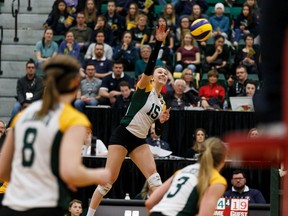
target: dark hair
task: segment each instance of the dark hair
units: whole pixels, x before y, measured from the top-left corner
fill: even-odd
[[[247,37],[252,37],[250,38],[254,39],[254,35],[251,33],[249,33],[244,36],[244,41],[246,41]]]
[[[49,27],[45,29],[44,32],[42,39],[42,46],[45,47],[45,33],[49,30],[51,30],[54,35],[54,32],[52,28],[50,27]]]
[[[35,67],[35,61],[34,60],[30,58],[26,63],[26,68],[28,65],[29,64],[34,64]]]
[[[123,82],[122,80],[119,84],[119,88],[122,86],[123,87],[127,86],[130,90],[131,88],[131,86],[129,82],[123,80]]]
[[[85,70],[86,70],[88,66],[93,66],[96,70],[95,63],[94,65],[92,61],[89,61],[85,66]]]
[[[245,69],[246,73],[249,73],[247,71],[247,67],[245,65],[241,65],[241,64],[237,66],[235,71],[238,69],[242,68]]]
[[[219,34],[217,35],[215,35],[214,40],[215,43],[218,39],[222,38],[225,42],[225,37],[223,35]]]
[[[208,136],[205,129],[203,128],[197,128],[194,130],[193,137],[194,138],[196,139],[197,135],[198,132],[201,131],[204,133],[206,139]]]
[[[233,175],[240,174],[242,174],[245,179],[246,177],[246,173],[243,171],[245,170],[239,169],[235,170],[232,172],[232,174],[231,178],[233,178]]]
[[[103,34],[105,38],[105,31],[102,29],[98,29],[100,30],[97,30],[95,34],[95,39],[99,33],[103,33]]]
[[[247,85],[247,84],[251,84],[255,86],[255,89],[257,89],[257,81],[253,80],[250,80],[250,79],[246,81],[245,84],[245,89]]]
[[[118,60],[113,61],[113,66],[116,64],[122,64],[123,67],[124,65],[124,64],[122,60],[120,59]]]

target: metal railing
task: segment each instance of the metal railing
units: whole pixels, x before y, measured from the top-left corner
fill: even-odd
[[[4,74],[3,73],[1,65],[2,65],[2,48],[3,34],[3,26],[0,26],[0,75]]]
[[[14,42],[18,42],[19,40],[17,32],[18,30],[18,16],[20,5],[20,0],[17,1],[17,8],[15,8],[15,1],[17,0],[13,0],[12,3],[11,7],[12,13],[12,15],[15,19],[15,33]]]

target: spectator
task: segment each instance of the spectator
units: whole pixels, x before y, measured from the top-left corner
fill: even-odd
[[[166,3],[168,4],[165,4],[163,14],[163,18],[166,19],[167,23],[167,28],[171,29],[170,30],[170,33],[171,35],[174,39],[175,40],[176,35],[177,19],[175,12],[174,6],[170,3]]]
[[[89,39],[93,42],[95,42],[96,35],[97,31],[101,30],[104,31],[105,36],[105,40],[104,42],[110,45],[112,44],[113,40],[113,32],[104,15],[100,15],[97,17],[97,21],[91,36],[91,39]]]
[[[4,140],[6,136],[6,125],[4,121],[0,120],[0,152],[1,150],[2,145],[4,142]]]
[[[85,21],[85,16],[83,12],[78,12],[77,14],[76,21],[77,25],[69,29],[71,30],[69,31],[73,32],[75,39],[78,43],[80,45],[81,51],[81,52],[85,52],[87,49],[90,43],[90,39],[92,34],[92,30],[88,27],[86,26]]]
[[[251,97],[253,97],[254,96],[257,89],[257,83],[255,81],[251,80],[247,80],[246,84],[245,85],[245,95]]]
[[[227,79],[228,89],[228,93],[229,97],[234,96],[243,96],[245,93],[245,86],[248,79],[248,75],[247,70],[245,66],[239,65],[236,69],[236,77],[230,76],[228,80]]]
[[[258,62],[260,54],[259,47],[257,46],[253,46],[254,43],[253,36],[252,34],[247,34],[245,37],[245,47],[237,52],[235,58],[235,65],[244,65],[247,69],[248,74],[258,74]]]
[[[143,14],[139,14],[136,21],[136,25],[135,27],[131,29],[132,37],[133,44],[134,44],[137,49],[140,49],[141,45],[145,44],[149,44],[148,43],[150,40],[151,33],[147,26],[147,16]]]
[[[147,20],[148,28],[152,28],[153,29],[155,27],[154,23],[155,17],[155,6],[154,8],[155,3],[149,4],[150,2],[146,0],[138,0],[133,2],[137,2],[137,4],[140,14],[144,14],[147,18]]]
[[[139,80],[141,77],[145,69],[152,51],[151,47],[148,45],[142,45],[140,49],[140,54],[141,58],[136,61],[135,66],[135,76],[136,80]],[[162,61],[158,59],[156,61],[156,66],[160,66],[163,65]]]
[[[198,96],[198,92],[197,88],[198,84],[195,81],[194,77],[195,73],[190,69],[189,68],[185,68],[182,73],[181,75],[181,79],[183,79],[186,83],[186,87],[184,91],[184,93],[185,93],[192,96]]]
[[[92,30],[93,30],[97,20],[97,10],[94,0],[87,0],[85,4],[84,13],[85,18],[85,22],[88,28]],[[89,40],[91,38],[90,36]]]
[[[198,159],[199,154],[202,147],[202,145],[207,137],[208,137],[205,129],[201,128],[196,128],[193,134],[194,141],[193,144],[193,146],[189,148],[186,152],[186,157],[189,158],[196,158]]]
[[[217,84],[217,83],[219,75],[218,71],[212,70],[210,71],[209,71],[207,76],[208,78],[208,84],[204,86],[200,87],[199,92],[199,97],[201,97],[201,105],[203,108],[210,109],[222,109],[222,105],[224,101],[225,97],[225,90],[222,86]]]
[[[200,5],[196,3],[196,4],[193,5],[190,16],[189,17],[190,22],[192,23],[196,20],[199,19],[204,18],[208,20],[208,16],[202,12]]]
[[[187,16],[184,16],[179,19],[179,24],[177,28],[176,29],[176,34],[175,47],[181,46],[179,45],[181,44],[183,37],[184,39],[184,35],[186,32],[190,32],[190,27],[191,23],[190,22],[188,14]]]
[[[83,211],[82,202],[80,200],[74,199],[69,203],[69,213],[65,216],[81,216]]]
[[[35,62],[31,59],[26,62],[26,75],[18,79],[17,84],[17,101],[14,105],[13,110],[12,108],[11,118],[13,118],[23,107],[27,107],[29,104],[42,98],[43,91],[44,89],[43,82],[42,78],[37,76],[35,73]]]
[[[93,57],[90,59],[86,59],[84,62],[83,67],[83,68],[81,68],[80,71],[82,77],[85,77],[85,75],[83,71],[87,64],[88,63],[93,63],[95,67],[96,71],[95,75],[96,77],[101,79],[106,76],[110,75],[112,70],[112,63],[110,60],[106,59],[104,49],[104,44],[96,43],[94,49],[95,58]]]
[[[95,69],[95,65],[89,62],[86,66],[86,78],[81,81],[80,88],[77,94],[77,98],[74,103],[75,108],[80,111],[84,112],[85,105],[89,105],[94,106],[98,105],[98,100],[100,97],[98,93],[99,93],[99,89],[101,85],[102,81],[99,79],[95,77],[96,70]]]
[[[248,133],[248,137],[253,138],[259,137],[260,133],[259,135],[259,132],[257,128],[254,128],[250,129]]]
[[[113,55],[113,60],[119,61],[118,60],[122,61],[125,66],[125,70],[128,71],[134,71],[135,67],[135,63],[138,59],[139,57],[137,48],[136,48],[132,42],[132,33],[128,31],[126,31],[123,33],[121,45],[120,44],[114,48]]]
[[[121,95],[119,84],[123,80],[128,82],[131,86],[135,86],[133,81],[129,76],[124,73],[124,66],[122,62],[120,61],[114,61],[113,64],[112,70],[113,70],[112,74],[109,75],[104,78],[103,78],[101,86],[99,92],[100,97],[101,96],[100,101],[101,99],[101,104],[108,105],[115,103],[117,95]]]
[[[225,40],[224,36],[223,36],[219,34],[214,37],[214,46],[209,46],[207,47],[205,52],[206,62],[209,65],[205,65],[204,71],[215,69],[220,73],[224,74],[227,78],[228,74],[228,69],[229,51],[227,47],[228,46],[224,46],[224,42]]]
[[[137,20],[139,15],[139,12],[137,3],[131,3],[130,2],[129,7],[126,17],[126,30],[130,30],[135,27],[136,27],[137,24],[136,23]]]
[[[122,32],[124,32],[126,27],[125,26],[125,22],[123,17],[117,13],[116,6],[116,4],[114,0],[109,0],[107,4],[107,11],[104,15],[106,19],[112,30],[113,34],[113,39],[112,46],[115,46],[120,43]]]
[[[66,34],[65,39],[61,43],[58,50],[58,53],[62,54],[69,55],[79,60],[80,60],[80,47],[76,40],[75,42],[74,33],[70,31],[69,30]]]
[[[53,38],[53,30],[50,28],[48,28],[44,30],[44,35],[41,41],[38,41],[35,46],[34,51],[36,58],[36,64],[37,68],[41,68],[42,67],[42,63],[46,61],[50,58],[55,56],[56,55],[58,50],[58,46],[57,43],[52,40]]]
[[[266,202],[262,194],[259,190],[250,188],[246,185],[246,175],[243,170],[236,170],[234,171],[233,171],[231,180],[232,188],[224,193],[224,197],[231,198],[240,198],[244,199],[244,198],[249,200],[249,203],[258,203],[265,204]]]
[[[86,136],[84,142],[84,146],[87,148],[83,148],[86,150],[86,156],[93,156],[91,152],[92,151],[96,152],[95,153],[95,156],[106,156],[108,153],[107,147],[105,145],[102,140],[98,139],[94,136],[93,138],[92,135],[92,131],[89,127],[87,130]],[[96,149],[91,150],[92,146],[92,142],[96,142]]]
[[[234,23],[234,29],[235,33],[234,40],[234,46],[238,46],[240,39],[244,39],[245,36],[250,33],[254,35],[255,36],[259,35],[259,28],[255,17],[250,10],[252,10],[246,2],[242,7],[242,10],[240,14],[237,18]]]
[[[206,13],[204,12],[208,9],[208,5],[206,1],[204,0],[192,0],[188,1],[178,1],[175,6],[176,13],[178,14],[185,15],[190,15],[194,4],[196,4],[196,3],[200,5],[202,13]]]
[[[150,128],[150,134],[149,132],[150,137],[149,135],[146,140],[147,144],[149,144],[149,145],[158,147],[162,149],[170,151],[170,147],[168,143],[165,141],[161,139],[160,135],[157,135],[155,132],[155,123],[153,123]]]
[[[184,110],[186,106],[187,107],[190,107],[191,105],[196,106],[197,104],[197,100],[193,100],[193,97],[192,99],[185,94],[184,91],[186,87],[186,83],[185,81],[181,79],[176,79],[173,86],[173,92],[169,92],[164,95],[164,99],[166,103],[167,107],[171,107],[172,110]]]
[[[227,16],[223,15],[224,11],[224,5],[221,3],[217,3],[215,6],[215,10],[216,14],[210,17],[209,20],[212,26],[212,36],[214,37],[217,35],[222,35],[227,41],[227,39],[229,36],[229,30],[230,26],[229,23],[229,19]]]
[[[152,193],[152,191],[149,187],[149,185],[147,181],[148,180],[146,180],[141,190],[141,192],[136,195],[134,199],[141,200],[147,200]]]
[[[75,18],[76,17],[76,13],[78,5],[78,0],[65,0],[67,7],[67,12],[69,13],[71,17]]]
[[[116,100],[114,104],[113,103],[113,108],[120,109],[127,109],[130,104],[134,91],[131,90],[131,85],[126,81],[121,81],[119,84],[119,86],[121,94],[116,96]]]
[[[52,11],[49,15],[47,20],[46,20],[44,24],[44,28],[46,29],[49,27],[53,30],[53,34],[56,35],[62,35],[64,36],[69,27],[72,25],[73,19],[69,18],[69,14],[67,11],[67,5],[65,1],[63,0],[57,0],[59,1],[55,1],[55,7],[53,7]]]
[[[177,63],[175,67],[175,71],[178,72],[183,72],[181,71],[185,68],[189,68],[190,69],[194,72],[196,72],[196,66],[200,64],[200,49],[197,47],[193,46],[193,41],[194,41],[190,32],[187,32],[183,35],[183,39],[181,45],[177,50],[176,55],[176,59]]]
[[[100,44],[104,44],[104,50],[105,56],[108,60],[112,60],[113,52],[113,51],[112,47],[108,44],[105,43],[105,34],[103,30],[98,30],[95,37],[96,42],[95,43],[91,43],[88,48],[84,58],[87,59],[95,58],[95,54],[94,52],[95,46],[97,42],[98,43]]]

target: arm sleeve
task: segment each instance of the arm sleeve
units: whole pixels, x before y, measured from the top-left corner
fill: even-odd
[[[153,74],[153,70],[155,66],[158,54],[159,51],[162,44],[162,41],[157,41],[156,39],[156,43],[154,49],[151,54],[149,58],[148,63],[145,69],[144,74],[148,76],[152,75]]]

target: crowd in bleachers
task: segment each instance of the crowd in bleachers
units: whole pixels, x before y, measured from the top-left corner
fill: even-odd
[[[119,86],[104,86],[107,82],[118,80],[114,84],[118,84],[125,79],[131,86],[132,92],[144,69],[155,42],[155,26],[165,21],[170,32],[163,44],[158,56],[157,65],[164,65],[170,72],[169,81],[162,91],[176,106],[171,109],[189,109],[194,107],[213,110],[223,110],[223,103],[231,96],[246,96],[245,87],[247,82],[252,78],[256,83],[256,91],[261,87],[261,73],[260,66],[261,62],[259,32],[260,11],[256,0],[199,0],[185,1],[175,0],[135,1],[129,0],[125,1],[101,0],[56,0],[44,24],[44,37],[35,44],[35,51],[36,66],[40,72],[42,63],[58,53],[70,55],[78,59],[81,63],[80,73],[83,78],[83,85],[87,85],[84,92],[80,92],[78,99],[91,97],[91,91],[96,95],[91,103],[89,99],[82,101],[87,105],[107,105],[112,106],[116,99],[121,93]],[[197,18],[205,18],[209,20],[213,29],[211,36],[207,41],[201,42],[195,40],[190,33],[190,26]],[[183,79],[183,94],[175,93],[178,89],[174,84],[175,79]],[[243,81],[237,72],[239,65],[250,75]],[[95,76],[89,79],[87,68],[92,63]],[[102,85],[94,84],[102,81]],[[182,76],[188,70],[192,71]],[[186,104],[180,107],[176,104]],[[202,89],[206,89],[204,95]]]

